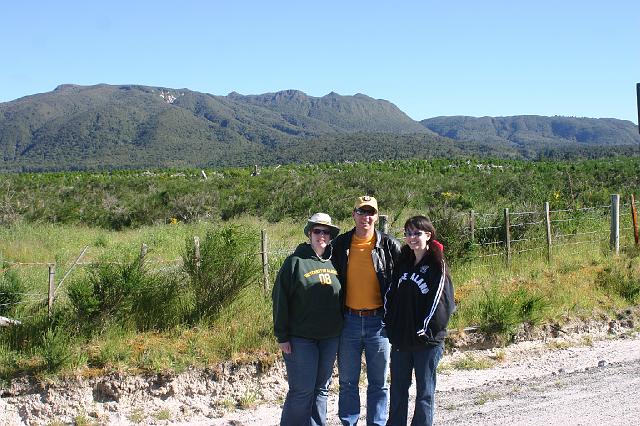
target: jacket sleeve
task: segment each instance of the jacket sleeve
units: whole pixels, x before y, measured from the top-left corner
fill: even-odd
[[[421,336],[429,336],[429,328],[434,336],[443,331],[446,330],[450,317],[455,309],[455,303],[453,300],[453,286],[448,273],[446,269],[447,265],[443,261],[441,272],[437,278],[437,282],[435,288],[435,294],[432,301],[431,300],[427,307],[426,315],[423,321],[423,327],[416,333]]]
[[[292,269],[293,265],[292,257],[290,255],[285,261],[279,271],[272,291],[273,315],[274,333],[279,344],[289,340],[289,303],[292,277],[293,273]]]
[[[392,317],[391,312],[393,308],[394,299],[397,289],[398,273],[394,271],[391,281],[384,296],[383,304],[384,310],[383,324],[386,329],[388,335]]]

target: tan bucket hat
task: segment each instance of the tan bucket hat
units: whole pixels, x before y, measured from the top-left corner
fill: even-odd
[[[314,214],[309,218],[307,223],[304,229],[304,235],[308,236],[313,227],[317,225],[321,225],[329,227],[330,231],[331,239],[333,239],[337,236],[340,231],[340,228],[332,224],[332,220],[330,216],[325,213],[319,212]]]

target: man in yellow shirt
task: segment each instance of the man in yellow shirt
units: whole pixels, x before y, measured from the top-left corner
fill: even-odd
[[[375,229],[375,224],[378,218],[378,207],[377,200],[370,196],[357,197],[352,215],[356,228],[337,237],[332,243],[334,248],[332,257],[343,289],[345,318],[338,354],[339,382],[339,416],[343,425],[356,425],[360,413],[359,382],[362,354],[365,354],[368,386],[367,391],[367,425],[385,425],[388,417],[388,407],[389,389],[387,382],[390,354],[390,344],[383,331],[383,299],[389,284],[400,250],[400,243],[394,238]]]

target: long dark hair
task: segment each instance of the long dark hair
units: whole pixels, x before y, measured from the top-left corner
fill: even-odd
[[[404,230],[414,229],[432,233],[428,244],[428,248],[424,256],[424,258],[429,265],[440,270],[442,269],[442,263],[444,259],[444,255],[440,244],[433,243],[437,235],[433,224],[424,216],[419,215],[408,218],[404,225]],[[402,260],[412,262],[416,259],[412,249],[406,244],[404,244],[401,250],[401,256]]]

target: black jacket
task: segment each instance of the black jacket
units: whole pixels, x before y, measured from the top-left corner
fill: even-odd
[[[376,242],[372,254],[373,265],[377,276],[380,287],[380,293],[383,298],[389,286],[400,252],[401,245],[399,241],[388,235],[376,230]],[[343,295],[343,305],[349,288],[347,280],[347,271],[349,250],[355,230],[355,228],[345,233],[340,235],[332,241],[333,251],[333,255],[332,259],[338,273],[338,277],[342,285]]]
[[[420,350],[429,345],[434,345],[442,343],[447,333],[447,327],[450,317],[455,310],[454,288],[444,260],[440,265],[434,264],[432,259],[423,258],[419,264],[414,266],[414,259],[411,255],[409,259],[406,255],[401,258],[398,269],[394,272],[394,280],[386,293],[384,302],[385,312],[384,321],[387,335],[395,350]]]

